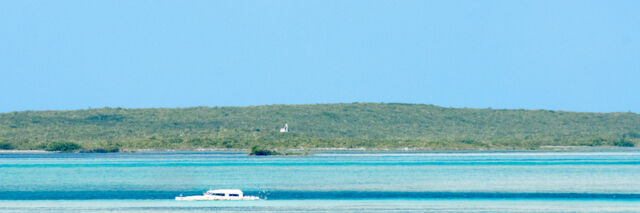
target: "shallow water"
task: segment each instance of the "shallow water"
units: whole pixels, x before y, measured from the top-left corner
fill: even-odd
[[[0,212],[52,211],[117,212],[147,212],[256,211],[440,211],[463,212],[625,212],[640,212],[640,152],[603,152],[569,153],[509,152],[502,153],[384,153],[380,154],[354,153],[326,153],[313,156],[281,157],[253,157],[240,153],[183,153],[43,154],[0,154]],[[172,200],[174,196],[199,194],[210,188],[239,188],[249,195],[256,195],[267,199],[259,201],[210,202],[184,202]]]

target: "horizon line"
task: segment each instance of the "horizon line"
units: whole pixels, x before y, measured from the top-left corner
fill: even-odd
[[[459,109],[486,110],[507,111],[543,111],[558,112],[581,113],[599,113],[603,114],[618,113],[625,113],[640,114],[631,110],[625,111],[598,112],[594,111],[579,111],[535,108],[500,108],[484,107],[486,108],[478,107],[466,107],[444,106],[434,104],[418,103],[394,102],[359,102],[354,102],[313,103],[299,104],[272,104],[250,105],[216,105],[218,106],[208,105],[182,106],[170,107],[127,107],[113,106],[93,107],[69,109],[32,109],[8,111],[0,112],[0,114],[20,113],[27,112],[65,111],[85,111],[99,109],[122,109],[133,110],[156,109],[178,109],[201,108],[247,108],[252,107],[275,106],[298,106],[321,105],[330,105],[353,104],[381,104],[394,105],[392,104],[401,105],[416,105],[440,107],[440,108]]]

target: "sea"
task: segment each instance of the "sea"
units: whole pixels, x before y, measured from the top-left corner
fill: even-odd
[[[165,152],[119,153],[0,153],[0,212],[640,212],[640,151],[618,151],[611,152],[323,152],[308,156],[251,156],[238,152]],[[209,189],[242,189],[246,195],[255,195],[263,199],[255,201],[175,201],[176,196],[198,195]]]

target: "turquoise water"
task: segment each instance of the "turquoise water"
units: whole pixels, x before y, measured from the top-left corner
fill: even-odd
[[[523,212],[640,212],[640,152],[541,153],[537,152],[508,152],[501,153],[325,153],[312,156],[286,157],[253,157],[240,153],[124,153],[102,154],[0,154],[0,212],[29,212],[38,211],[61,212],[163,212],[243,211],[380,211]],[[259,196],[266,199],[258,201],[196,202],[174,201],[174,196],[199,194],[210,188],[241,188],[246,194]]]

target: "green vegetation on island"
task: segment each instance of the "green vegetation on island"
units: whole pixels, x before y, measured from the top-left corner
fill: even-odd
[[[81,146],[75,143],[71,142],[52,142],[44,145],[44,150],[49,151],[71,152],[74,151],[81,149]]]
[[[251,155],[262,156],[277,155],[281,155],[283,154],[274,150],[271,150],[260,148],[257,146],[253,146],[248,154]]]
[[[307,152],[290,152],[292,151],[280,152],[280,151],[263,148],[261,148],[258,146],[253,146],[250,150],[248,154],[250,155],[259,156],[281,155],[292,156],[290,155],[296,156],[307,155],[311,155],[311,153]]]
[[[349,104],[278,105],[240,107],[210,107],[137,109],[111,108],[65,111],[29,111],[0,113],[0,149],[37,149],[67,151],[106,152],[141,149],[190,149],[207,148],[230,149],[249,149],[254,146],[267,147],[274,150],[328,148],[405,149],[447,150],[478,149],[536,149],[547,146],[607,146],[632,147],[640,144],[640,115],[629,112],[603,113],[590,113],[544,110],[511,110],[448,108],[431,105],[379,103],[353,103]],[[283,133],[279,131],[286,122],[289,126],[289,132]]]

